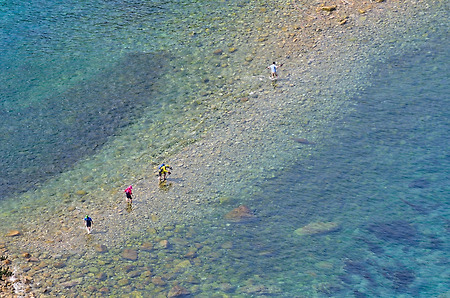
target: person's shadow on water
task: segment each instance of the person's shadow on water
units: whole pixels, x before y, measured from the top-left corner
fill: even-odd
[[[172,187],[173,183],[166,180],[167,181],[163,181],[159,182],[158,186],[160,190],[167,191]]]
[[[127,202],[126,212],[127,211],[129,214],[133,209],[133,207],[131,202]]]

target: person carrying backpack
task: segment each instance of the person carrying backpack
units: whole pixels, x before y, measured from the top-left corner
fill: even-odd
[[[174,169],[169,165],[167,165],[163,163],[158,167],[159,181],[160,182],[166,181],[166,179],[171,173],[172,172],[168,171]]]

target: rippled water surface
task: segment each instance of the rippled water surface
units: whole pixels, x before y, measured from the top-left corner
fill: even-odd
[[[250,206],[257,218],[244,223],[227,222],[222,215],[235,206],[225,199],[212,207],[211,216],[200,223],[177,223],[161,231],[149,227],[145,232],[130,234],[122,246],[104,248],[93,238],[89,242],[95,252],[52,256],[52,274],[45,285],[51,288],[55,279],[69,296],[95,291],[101,295],[165,295],[175,285],[181,285],[197,296],[242,296],[323,297],[435,297],[449,292],[449,149],[448,28],[441,24],[431,25],[426,37],[397,54],[386,53],[385,62],[373,65],[366,87],[351,99],[351,107],[316,144],[295,143],[291,152],[271,152],[295,161],[283,166],[271,178],[253,177],[248,182],[248,190],[238,198],[239,203]],[[243,64],[253,48],[247,39],[264,26],[264,19],[253,20],[248,12],[264,10],[266,3],[231,1],[216,2],[190,1],[136,3],[131,1],[95,2],[41,2],[3,4],[1,11],[2,46],[0,83],[1,101],[0,185],[4,190],[0,195],[3,199],[34,188],[97,153],[108,143],[116,156],[124,159],[124,167],[103,174],[105,186],[121,187],[131,169],[125,167],[145,155],[145,162],[158,162],[157,157],[177,150],[201,138],[189,128],[215,123],[201,123],[202,98],[218,105],[223,103],[222,95],[228,92],[237,98],[250,92],[234,81],[237,62]],[[315,235],[300,235],[299,228],[318,223],[331,228]],[[97,169],[93,166],[82,175],[88,184]],[[138,247],[139,258],[134,259],[133,251],[125,258],[123,249]],[[312,157],[304,157],[305,148],[318,148]],[[169,250],[158,250],[164,241],[171,238]],[[286,122],[304,121],[286,113]],[[251,148],[242,148],[242,154],[251,156]],[[223,193],[233,189],[234,185],[225,185]],[[321,116],[312,110],[311,119]],[[89,285],[82,279],[87,276],[91,279]],[[213,53],[222,48],[226,53]],[[113,143],[120,138],[122,145]]]

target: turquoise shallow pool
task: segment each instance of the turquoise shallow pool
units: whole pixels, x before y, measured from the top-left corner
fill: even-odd
[[[215,206],[214,216],[201,223],[169,227],[163,236],[130,236],[126,244],[142,247],[137,264],[120,258],[124,247],[110,247],[108,253],[64,256],[64,269],[54,267],[54,281],[89,276],[91,283],[65,289],[69,294],[105,289],[104,295],[155,294],[168,291],[167,285],[148,282],[149,275],[163,276],[166,283],[183,285],[193,294],[206,297],[217,295],[271,295],[287,297],[309,296],[364,297],[432,297],[449,292],[449,184],[449,144],[448,31],[445,19],[430,25],[427,37],[392,54],[387,51],[383,63],[373,64],[368,86],[350,99],[352,108],[320,140],[319,148],[311,158],[299,157],[293,164],[283,166],[284,172],[271,178],[252,178],[250,186],[260,191],[239,199],[255,212],[257,219],[243,224],[235,224],[221,219],[231,206]],[[5,191],[0,194],[0,199],[31,189],[39,189],[40,184],[95,153],[133,123],[139,122],[118,155],[129,150],[160,153],[176,143],[189,144],[184,132],[172,136],[169,123],[179,118],[196,119],[202,111],[197,109],[199,97],[215,100],[210,94],[221,94],[233,83],[223,77],[231,77],[235,70],[229,65],[244,60],[251,48],[241,32],[241,43],[231,32],[252,17],[244,12],[260,11],[265,3],[221,2],[151,2],[145,3],[92,1],[87,4],[68,2],[61,4],[46,1],[28,3],[10,3],[1,8],[2,48],[6,49],[0,58],[3,71],[0,77],[1,103],[0,184]],[[331,232],[310,236],[298,236],[294,231],[309,224],[318,222],[334,223],[338,227]],[[174,237],[172,250],[164,254],[140,246],[147,241],[156,242],[169,235]],[[199,263],[187,269],[181,265],[187,246],[198,254]],[[127,178],[126,173],[116,174],[110,169],[118,186]],[[213,52],[223,48],[229,57],[222,59]],[[297,115],[285,115],[292,125]],[[166,141],[162,149],[159,142],[162,138]],[[197,119],[188,125],[198,125]]]

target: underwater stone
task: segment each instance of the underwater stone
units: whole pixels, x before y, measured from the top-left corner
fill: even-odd
[[[327,297],[333,296],[337,293],[342,290],[342,287],[340,285],[327,282],[323,282],[313,285],[313,287],[316,292],[325,294]]]
[[[161,240],[159,243],[160,247],[164,248],[168,248],[169,247],[169,243],[168,240]]]
[[[88,270],[90,273],[97,274],[100,270],[96,267],[89,267],[89,270]]]
[[[329,233],[339,230],[340,226],[338,223],[334,222],[314,222],[295,230],[294,233],[300,236],[311,235],[315,235]]]
[[[380,223],[372,223],[368,228],[369,231],[379,238],[386,241],[391,241],[406,244],[417,244],[417,240],[418,234],[417,229],[409,223],[405,221],[398,220],[396,221]]]
[[[95,278],[101,281],[102,281],[106,280],[107,276],[104,272],[99,272],[96,276],[95,274]]]
[[[157,276],[156,276],[151,279],[153,280],[151,280],[154,285],[158,286],[162,286],[166,285],[166,283],[161,277]]]
[[[229,293],[234,291],[235,289],[235,287],[230,283],[221,283],[219,287],[221,291],[226,292],[224,293]]]
[[[223,52],[224,51],[220,49],[216,49],[213,53],[215,55],[221,55]]]
[[[17,230],[13,230],[9,231],[5,236],[8,237],[13,237],[21,235],[21,232]]]
[[[146,242],[142,244],[140,248],[141,250],[146,251],[151,251],[153,248],[153,244],[149,242]]]
[[[239,222],[255,218],[255,216],[251,210],[246,206],[242,205],[225,214],[225,218],[232,221]]]
[[[178,285],[176,285],[172,287],[168,294],[168,296],[169,298],[174,297],[180,297],[190,295],[190,292],[186,289],[185,288]]]
[[[135,265],[129,264],[123,267],[123,269],[127,272],[129,272],[135,269],[136,267]]]
[[[137,270],[132,270],[134,271],[130,271],[128,274],[129,277],[132,278],[138,277],[141,273],[141,272]]]
[[[107,245],[101,244],[97,244],[99,245],[95,245],[94,248],[96,252],[102,253],[106,253],[108,250],[106,246]]]
[[[267,295],[272,294],[270,291],[270,289],[263,285],[249,285],[241,288],[240,291],[243,293],[251,295]]]
[[[184,257],[189,258],[195,258],[197,255],[198,254],[194,251],[190,251],[184,255]]]
[[[123,254],[122,252],[122,257],[125,259],[134,261],[137,260],[138,256],[137,251],[132,249],[124,249]]]
[[[415,279],[415,275],[413,271],[408,269],[404,269],[404,270],[395,271],[393,276],[393,280],[394,288],[401,291],[405,290]]]
[[[336,5],[332,5],[330,6],[324,6],[320,7],[321,10],[330,12],[334,10],[336,10],[337,6]]]
[[[298,143],[308,145],[313,145],[316,143],[311,142],[304,138],[293,138],[291,139]]]
[[[185,260],[183,261],[182,261],[175,266],[178,270],[179,267],[179,269],[183,269],[188,267],[192,265],[191,264],[189,260]]]
[[[61,268],[65,267],[65,263],[63,262],[58,262],[53,265],[55,268]]]
[[[393,288],[397,290],[398,291],[402,291],[406,290],[409,286],[415,279],[415,275],[414,271],[411,270],[401,265],[402,266],[400,266],[396,268],[392,268],[386,267],[382,268],[382,275],[393,283]]]
[[[420,178],[422,179],[417,179],[411,182],[408,186],[410,188],[425,188],[429,187],[430,183],[426,179]]]
[[[130,284],[130,280],[125,278],[126,279],[123,279],[119,280],[117,284],[120,286],[122,286],[122,287],[127,285]]]
[[[78,285],[82,282],[82,278],[78,278],[78,279],[73,280],[61,283],[60,286],[64,288],[70,288]]]

